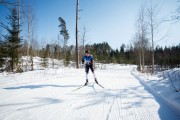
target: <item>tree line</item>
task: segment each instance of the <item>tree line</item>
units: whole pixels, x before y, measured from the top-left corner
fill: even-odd
[[[68,40],[70,37],[66,25],[66,21],[61,17],[58,18],[59,24],[59,33],[57,38],[51,40],[51,42],[43,45],[36,40],[35,33],[35,17],[31,3],[26,3],[25,5],[26,9],[21,12],[21,19],[24,21],[22,25],[19,22],[19,9],[20,5],[17,3],[11,3],[4,0],[0,0],[0,4],[6,5],[13,4],[11,10],[10,8],[10,13],[7,17],[7,24],[0,22],[1,27],[7,31],[7,34],[3,35],[0,35],[0,65],[1,71],[10,71],[21,72],[23,71],[22,67],[24,62],[21,60],[22,56],[26,56],[26,70],[27,72],[29,65],[32,71],[33,70],[34,62],[33,57],[37,56],[41,57],[42,61],[41,65],[45,68],[48,64],[48,58],[52,58],[53,62],[54,67],[54,59],[63,60],[64,66],[69,66],[70,62],[75,63],[76,54],[76,47],[73,45],[68,46]],[[179,67],[180,63],[180,44],[175,46],[170,46],[162,47],[155,44],[159,40],[163,39],[163,37],[159,39],[155,36],[158,31],[158,27],[164,22],[164,19],[160,19],[157,15],[158,15],[158,5],[151,3],[146,6],[142,6],[139,11],[138,16],[136,23],[136,32],[133,39],[129,45],[122,44],[118,49],[112,49],[110,45],[106,42],[101,43],[87,44],[87,40],[86,35],[88,30],[84,27],[80,36],[79,43],[79,59],[84,53],[84,49],[89,49],[94,58],[95,63],[107,63],[130,64],[134,64],[138,65],[138,69],[142,72],[150,72],[152,73],[156,70],[161,70]],[[25,29],[27,36],[21,36],[22,29]],[[176,20],[179,20],[179,9],[177,9]]]
[[[138,58],[136,47],[131,46],[133,45],[128,45],[122,44],[119,49],[112,49],[110,45],[106,42],[102,42],[104,43],[95,43],[91,45],[86,44],[85,48],[90,50],[90,52],[93,56],[95,63],[102,63],[107,64],[111,63],[120,64],[134,64],[138,65],[139,63],[139,56]],[[50,58],[53,60],[55,59],[60,60],[64,60],[65,64],[63,65],[68,66],[70,62],[71,61],[75,63],[75,47],[74,45],[66,46],[66,57],[65,54],[63,47],[57,44],[47,44],[44,48],[40,49],[31,49],[30,51],[31,54],[31,51],[36,54],[34,55],[42,58],[42,65],[43,67],[47,67],[48,63],[47,64],[47,59]],[[155,55],[155,70],[165,70],[177,67],[179,68],[180,66],[180,43],[179,45],[173,46],[164,47],[157,46],[154,51]],[[151,49],[146,49],[145,52],[146,56],[145,54],[144,60],[146,69],[150,71],[151,61]],[[83,54],[84,56],[84,51],[81,51],[82,54],[79,57],[81,58]],[[27,56],[27,53],[23,53],[22,56]],[[25,47],[25,44],[23,44],[22,47]],[[53,65],[54,67],[54,63],[53,61]],[[73,64],[74,66],[75,68],[75,64]]]
[[[162,53],[163,54],[158,53],[158,50],[160,49],[156,48],[158,42],[162,41],[166,38],[167,34],[160,34],[161,32],[160,27],[162,30],[162,25],[167,22],[171,22],[175,20],[178,21],[179,19],[179,5],[175,13],[177,14],[171,16],[171,18],[167,17],[160,16],[160,10],[161,6],[155,1],[150,1],[145,4],[142,4],[139,10],[139,12],[137,16],[136,26],[136,32],[132,41],[133,42],[131,42],[134,48],[134,53],[136,56],[136,63],[138,66],[138,70],[142,72],[149,72],[154,73],[155,69],[157,69],[157,65],[160,65],[159,61],[160,63],[160,60],[163,64],[161,64],[161,68],[165,66],[164,64],[166,64],[167,66],[173,68],[172,63],[165,61],[166,59],[170,60],[173,58],[172,62],[173,61],[175,65],[173,66],[178,66],[178,62],[176,61],[175,63],[174,58],[174,56],[171,56],[172,58],[169,57],[169,54],[177,55],[178,58],[179,56],[178,52],[179,46],[168,47],[170,48],[165,47],[164,49],[161,48]],[[176,47],[176,51],[175,53],[171,53],[172,51],[174,52],[174,50],[170,50]],[[165,54],[164,51],[167,51],[168,48],[169,53],[167,53]],[[162,60],[161,56],[162,57],[164,58]],[[157,52],[159,55],[158,57]],[[164,56],[163,57],[162,55],[166,55]],[[179,61],[179,58],[176,59],[177,60],[178,59]],[[167,58],[165,57],[168,56]]]

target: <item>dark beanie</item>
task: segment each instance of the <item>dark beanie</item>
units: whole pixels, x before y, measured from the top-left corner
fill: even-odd
[[[89,53],[89,50],[85,50],[85,53]]]

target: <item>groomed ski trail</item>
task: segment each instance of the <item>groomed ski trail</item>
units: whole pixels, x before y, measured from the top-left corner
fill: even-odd
[[[96,73],[99,83],[106,88],[104,89],[96,84],[91,84],[87,86],[81,88],[74,92],[71,92],[84,84],[84,70],[78,70],[72,74],[66,75],[60,78],[54,78],[45,82],[39,78],[37,81],[41,81],[43,82],[20,84],[16,85],[8,83],[0,87],[0,93],[3,97],[0,96],[0,120],[176,120],[180,119],[180,115],[177,114],[172,110],[164,104],[164,102],[154,97],[153,94],[140,84],[140,82],[133,76],[131,74],[132,66],[118,66],[105,70],[96,70]],[[90,76],[89,81],[94,83],[93,77],[94,76]]]

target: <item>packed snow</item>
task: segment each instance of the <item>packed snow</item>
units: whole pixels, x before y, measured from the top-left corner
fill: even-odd
[[[151,75],[147,74],[143,74],[135,70],[135,72],[133,69],[132,73],[136,78],[140,80],[140,82],[153,92],[154,94],[164,100],[169,106],[170,107],[175,108],[175,111],[180,111],[180,68],[176,68],[174,69],[168,70],[156,73],[157,74]]]
[[[180,120],[180,112],[172,106],[171,108],[161,97],[159,97],[148,88],[155,85],[152,84],[159,84],[156,82],[147,82],[144,76],[137,77],[139,73],[135,71],[133,73],[132,70],[136,68],[136,66],[130,65],[119,65],[107,64],[105,65],[100,65],[95,71],[98,81],[105,89],[94,83],[93,75],[90,71],[89,76],[89,85],[78,89],[77,88],[81,87],[85,82],[85,71],[83,68],[77,69],[70,67],[61,67],[41,69],[37,69],[34,71],[13,74],[11,73],[0,73],[0,120]],[[167,100],[168,99],[172,98],[175,100],[176,93],[178,98],[175,102],[179,101],[179,92],[174,92],[173,97],[167,96]],[[162,84],[159,88],[161,93],[165,95],[164,87],[161,87],[168,84]],[[154,78],[160,78],[158,76]],[[142,80],[146,82],[142,83]]]

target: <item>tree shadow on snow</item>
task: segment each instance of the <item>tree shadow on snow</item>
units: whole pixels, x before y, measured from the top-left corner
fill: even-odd
[[[148,86],[138,77],[134,75],[134,76],[144,88],[144,90],[151,94],[154,98],[154,100],[158,103],[160,108],[158,109],[158,113],[161,120],[180,120],[180,111],[179,111],[173,110],[175,109],[171,107],[173,106],[168,105],[168,103],[159,96],[161,95],[157,95],[159,94],[155,92]]]
[[[81,85],[57,85],[49,84],[46,84],[42,85],[29,85],[14,87],[12,87],[2,88],[8,90],[21,89],[34,89],[48,87],[63,87],[61,88],[66,87],[78,87]]]
[[[148,114],[152,109],[153,111],[153,107],[157,107],[160,106],[159,111],[158,109],[159,118],[162,120],[170,120],[168,119],[178,120],[179,118],[179,116],[178,116],[170,109],[156,96],[147,88],[140,82],[141,85],[135,87],[131,86],[127,86],[126,88],[120,89],[122,88],[116,89],[105,89],[93,91],[93,90],[87,93],[73,93],[80,99],[86,99],[84,100],[85,102],[84,103],[80,103],[75,109],[83,109],[88,107],[91,108],[92,106],[99,105],[104,105],[108,106],[106,111],[110,111],[107,113],[110,114],[112,107],[117,106],[121,106],[120,104],[123,104],[123,110],[130,113],[134,110],[140,114],[142,113],[138,110],[141,110],[138,108],[142,108],[142,110],[146,110]],[[110,118],[109,117],[107,114],[106,119]],[[153,119],[153,115],[148,117],[152,117]],[[149,108],[147,110],[147,107],[151,107]],[[151,102],[152,100],[152,103],[150,103],[147,102]],[[157,102],[153,102],[154,100]],[[148,103],[146,106],[146,104],[145,103]],[[158,104],[153,104],[156,103]]]
[[[123,99],[132,99],[133,97],[140,98],[136,101],[133,101],[132,103],[131,100],[125,108],[131,108],[133,106],[141,106],[142,102],[142,100],[149,99],[153,99],[153,97],[151,96],[143,96],[136,93],[136,90],[140,88],[138,87],[128,87],[125,89],[106,89],[93,91],[83,94],[77,94],[79,93],[75,94],[82,99],[84,99],[81,97],[88,96],[88,102],[87,102],[84,104],[83,104],[76,108],[79,109],[87,107],[90,107],[94,105],[97,105],[103,103],[107,104],[111,103],[114,99],[121,99],[123,96]],[[93,87],[92,91],[94,89]],[[110,101],[107,100],[109,99]]]
[[[1,104],[0,103],[0,108],[7,107],[16,106],[17,109],[15,110],[19,111],[29,109],[41,107],[54,104],[58,104],[62,102],[63,101],[55,98],[46,98],[36,97],[38,98],[34,98],[33,102],[29,102],[17,103]]]

